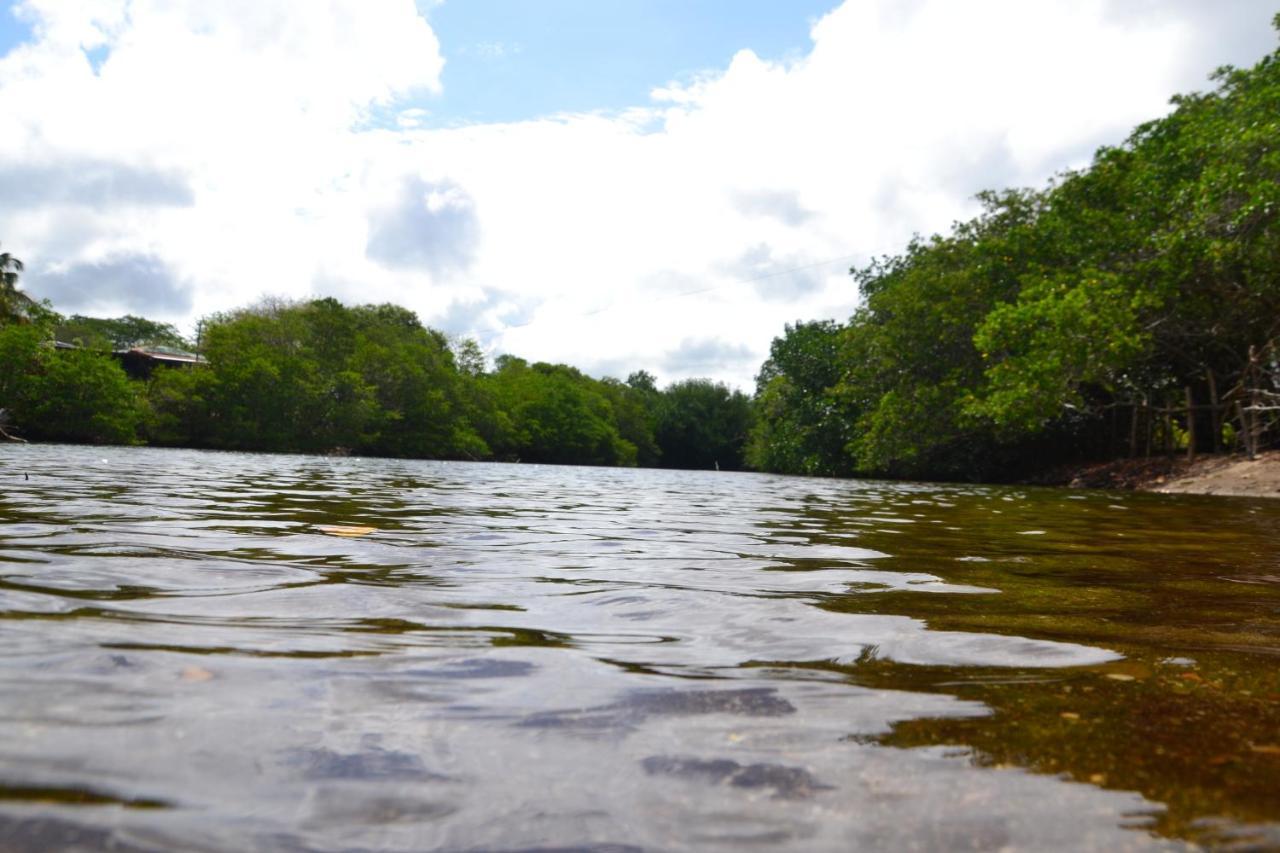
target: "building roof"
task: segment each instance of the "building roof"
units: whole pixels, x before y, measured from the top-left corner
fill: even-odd
[[[161,363],[176,364],[202,364],[206,361],[203,356],[169,347],[154,346],[156,347],[133,347],[123,350],[116,351],[112,354],[122,357],[127,356],[141,357]]]

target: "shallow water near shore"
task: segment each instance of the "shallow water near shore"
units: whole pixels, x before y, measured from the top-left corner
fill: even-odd
[[[253,455],[131,448],[2,446],[0,463],[0,850],[982,850],[1280,848],[1280,504],[1260,500],[954,485],[812,480],[759,475]]]

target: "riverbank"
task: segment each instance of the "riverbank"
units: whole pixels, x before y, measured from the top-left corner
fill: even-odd
[[[1268,451],[1251,460],[1241,454],[1217,454],[1200,456],[1190,463],[1184,457],[1119,460],[1065,471],[1057,479],[1059,483],[1078,488],[1111,488],[1168,493],[1270,497],[1280,497],[1280,451]]]

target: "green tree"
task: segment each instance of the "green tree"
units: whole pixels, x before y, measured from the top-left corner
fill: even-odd
[[[52,345],[52,330],[59,317],[41,308],[25,322],[0,325],[0,408],[4,408],[15,429],[29,439],[99,443],[134,443],[137,439],[137,428],[143,413],[137,389],[117,362],[104,351],[55,349]]]
[[[126,315],[116,318],[97,318],[80,315],[74,315],[59,323],[55,331],[58,340],[69,343],[80,343],[86,346],[119,350],[135,347],[164,347],[186,351],[193,347],[171,324],[154,321],[133,315]]]
[[[213,371],[202,367],[192,369],[161,367],[154,372],[146,384],[144,418],[141,430],[148,443],[169,446],[187,446],[206,447],[217,446],[215,435],[219,423],[211,402],[216,392],[217,378]]]
[[[995,305],[1016,295],[1022,275],[1041,261],[1042,246],[1033,226],[1044,202],[1042,195],[1026,191],[983,194],[985,212],[975,220],[957,225],[951,236],[912,241],[904,255],[876,262],[855,272],[866,303],[845,328],[842,346],[844,371],[833,392],[841,407],[856,417],[846,447],[854,469],[863,473],[972,479],[984,476],[993,459],[994,436],[984,423],[967,415],[965,405],[982,378],[983,360],[973,341],[974,328]]]
[[[752,468],[783,473],[815,475],[836,475],[849,472],[850,466],[843,449],[849,440],[853,413],[843,406],[835,390],[842,373],[840,356],[843,327],[831,320],[786,325],[784,335],[773,341],[769,357],[757,377],[756,416],[746,450],[746,461]]]
[[[751,401],[743,392],[730,390],[726,385],[707,379],[691,379],[671,384],[664,390],[658,407],[656,437],[664,467],[692,469],[740,469],[744,462],[744,448],[751,423]]]
[[[661,397],[652,384],[653,378],[643,371],[639,371],[640,375],[648,378],[649,382],[620,382],[615,379],[607,378],[600,381],[598,389],[609,401],[618,435],[635,447],[635,464],[644,467],[656,467],[661,461],[661,452],[656,440],[657,414]],[[634,379],[638,374],[631,374]]]
[[[466,383],[471,378],[459,373],[445,335],[423,326],[414,313],[395,305],[383,305],[354,308],[356,320],[356,349],[350,366],[374,392],[376,437],[369,450],[383,455],[477,459],[488,457],[490,450],[467,416],[472,400]]]
[[[24,404],[32,397],[31,380],[41,370],[51,353],[48,343],[48,329],[38,324],[0,324],[0,408],[5,411],[4,423],[12,423],[16,432],[25,432],[26,412],[22,411]]]
[[[467,393],[444,336],[423,326],[414,313],[396,305],[345,306],[331,298],[294,303],[269,300],[247,309],[207,319],[202,324],[203,349],[208,362],[208,378],[181,379],[168,375],[152,387],[153,432],[168,442],[194,441],[220,447],[319,452],[340,448],[370,454],[440,458],[484,458],[490,451],[467,419]]]
[[[1025,281],[1017,299],[993,312],[975,331],[975,342],[987,354],[986,384],[969,409],[1005,427],[1033,433],[1071,412],[1125,398],[1159,396],[1162,390],[1189,387],[1204,401],[1211,385],[1227,387],[1240,379],[1249,365],[1249,351],[1267,349],[1280,333],[1280,189],[1280,63],[1274,53],[1250,70],[1222,69],[1213,76],[1219,87],[1212,93],[1174,98],[1176,109],[1164,118],[1140,126],[1121,147],[1101,150],[1089,170],[1069,176],[1052,193],[1052,203],[1039,225],[1060,249],[1054,266]]]
[[[558,464],[609,465],[636,465],[637,447],[619,434],[613,407],[602,383],[567,365],[540,363],[531,364],[511,356],[500,356],[495,369],[484,381],[501,416],[494,420],[503,426],[501,434],[492,435],[490,444],[499,458]]]
[[[625,384],[629,387],[636,391],[647,394],[654,395],[658,394],[658,389],[656,383],[656,377],[647,371],[643,370],[639,370],[629,374]]]
[[[46,440],[112,444],[129,444],[137,442],[137,429],[143,416],[138,389],[115,360],[103,352],[79,349],[51,351],[42,359],[39,368],[29,376],[17,406],[17,419],[32,437]]]
[[[0,253],[0,324],[26,321],[30,311],[38,305],[29,296],[18,289],[18,283],[25,266],[21,261],[6,251]]]
[[[453,342],[451,349],[456,364],[460,373],[473,378],[483,375],[487,370],[487,359],[483,350],[474,338],[463,338]]]
[[[759,419],[750,450],[752,464],[772,470],[824,472],[848,466],[859,473],[919,477],[1007,477],[1035,467],[1118,448],[1106,435],[1106,415],[1140,400],[1159,404],[1187,393],[1202,402],[1222,391],[1245,397],[1280,345],[1280,138],[1280,54],[1272,54],[1249,70],[1223,69],[1214,75],[1215,91],[1175,98],[1172,113],[1137,128],[1122,145],[1100,149],[1088,169],[1064,174],[1039,191],[985,193],[983,214],[941,236],[913,240],[903,252],[854,271],[865,304],[839,332],[839,348],[823,346],[827,329],[788,327],[761,373],[756,400]],[[1196,429],[1202,440],[1214,431]]]

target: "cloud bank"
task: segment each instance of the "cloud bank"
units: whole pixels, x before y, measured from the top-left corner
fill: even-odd
[[[491,350],[575,364],[588,371],[648,368],[667,380],[709,374],[745,388],[784,321],[848,315],[857,302],[848,267],[974,212],[972,195],[982,188],[1040,184],[1056,170],[1084,164],[1099,144],[1119,142],[1136,123],[1165,113],[1170,94],[1200,88],[1215,65],[1252,63],[1274,46],[1269,0],[1041,0],[973,0],[848,0],[813,25],[809,50],[788,62],[771,62],[745,50],[697,81],[659,86],[648,103],[511,124],[448,126],[431,118],[444,60],[428,19],[411,0],[96,0],[90,3],[26,0],[18,7],[35,37],[0,60],[0,108],[9,121],[0,143],[0,241],[29,264],[25,287],[67,311],[142,312],[179,324],[271,294],[296,297],[333,292],[357,301],[399,301],[452,332],[475,335]]]

